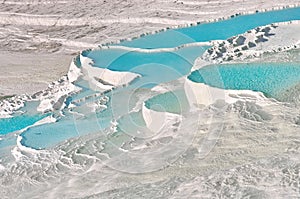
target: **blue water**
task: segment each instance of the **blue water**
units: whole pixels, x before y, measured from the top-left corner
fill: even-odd
[[[26,131],[22,135],[23,139],[22,140],[22,144],[26,146],[30,146],[32,148],[36,149],[40,149],[52,147],[56,144],[62,142],[67,139],[76,137],[89,134],[90,133],[101,133],[101,129],[105,129],[102,123],[104,118],[99,119],[95,117],[90,117],[78,119],[71,117],[67,117],[55,123],[51,123],[46,125],[37,126]],[[104,123],[109,123],[109,120]]]
[[[186,110],[188,110],[188,101],[183,90],[177,90],[175,91],[169,92],[161,94],[158,95],[153,97],[146,101],[145,102],[145,106],[150,109],[161,112],[168,112],[178,114],[180,114]]]
[[[75,94],[70,97],[70,99],[68,99],[69,103],[73,102],[77,100],[79,100],[88,96],[91,96],[97,93],[99,93],[99,92],[92,90],[89,88],[89,83],[86,81],[81,79],[76,82],[75,81],[75,85],[81,89],[81,91],[80,92]]]
[[[118,131],[122,131],[132,135],[139,133],[136,131],[140,131],[144,132],[147,128],[146,129],[146,124],[143,118],[141,111],[137,112],[134,112],[126,115],[122,117],[118,120]]]
[[[119,45],[131,47],[146,48],[154,48],[173,47],[181,45],[187,43],[196,42],[200,42],[212,40],[223,40],[233,36],[239,34],[243,33],[258,26],[261,26],[273,23],[300,19],[300,7],[296,8],[286,9],[283,10],[260,13],[249,15],[243,15],[235,17],[231,19],[221,21],[213,23],[206,23],[191,27],[187,28],[182,28],[173,30],[169,30],[152,35],[148,35],[132,41],[125,41],[120,43]]]
[[[225,89],[244,90],[250,90],[263,92],[266,96],[271,97],[277,98],[281,93],[290,88],[300,83],[300,63],[250,63],[246,64],[231,64],[213,65],[207,66],[191,73],[187,78],[195,82],[207,84],[211,86]]]
[[[90,102],[94,102],[100,98],[98,97],[93,97],[89,95],[86,95],[81,98],[75,93],[74,98],[83,99],[81,103],[77,103],[77,107],[63,110],[64,115],[56,118],[58,122],[38,126],[30,128],[21,134],[23,138],[22,140],[22,144],[30,147],[36,149],[40,149],[54,147],[58,143],[60,143],[68,139],[93,133],[101,133],[104,129],[109,127],[113,117],[112,113],[110,109],[95,113],[90,111],[92,110],[86,105]],[[70,101],[73,101],[72,96]],[[85,99],[86,96],[89,99]]]
[[[186,47],[173,52],[149,53],[143,53],[134,51],[110,49],[104,50],[84,51],[83,55],[94,60],[94,67],[107,68],[114,71],[129,71],[143,76],[125,88],[120,88],[105,94],[111,98],[107,105],[107,109],[92,113],[87,103],[96,102],[100,97],[92,97],[98,92],[91,89],[84,77],[75,83],[82,91],[69,97],[67,103],[74,103],[78,106],[72,109],[66,108],[61,112],[65,115],[59,117],[56,123],[49,124],[33,127],[22,133],[22,143],[26,146],[38,149],[51,147],[68,139],[92,133],[103,133],[103,129],[110,127],[110,121],[117,119],[126,130],[134,131],[136,127],[127,125],[133,119],[142,130],[145,126],[140,112],[128,114],[135,103],[129,100],[133,98],[139,98],[139,94],[133,94],[131,90],[140,89],[149,92],[152,87],[161,83],[172,81],[189,74],[192,66],[196,58],[202,55],[208,47]],[[299,66],[294,64],[250,64],[246,65],[227,65],[206,67],[189,75],[190,79],[196,82],[203,82],[216,87],[232,89],[249,89],[263,92],[270,96],[276,96],[278,91],[298,83],[300,76]],[[170,30],[153,35],[149,35],[129,42],[123,42],[119,45],[131,47],[150,48],[173,47],[188,43],[227,38],[259,26],[282,21],[300,19],[300,8],[283,10],[236,17],[232,19],[213,23],[202,24],[193,27]],[[184,97],[181,92],[176,95],[169,93],[156,96],[146,102],[146,106],[154,110],[161,111],[165,110],[175,113],[179,113],[188,106]],[[9,119],[0,119],[0,134],[4,134],[21,129],[41,119],[41,115],[35,115],[37,104],[31,103],[24,109],[28,113]],[[78,57],[74,60],[77,66],[82,67]],[[79,114],[71,112],[76,110]]]
[[[109,69],[113,71],[127,71],[139,74],[144,77],[136,82],[136,86],[140,87],[140,85],[147,85],[144,87],[152,87],[160,83],[164,82],[168,82],[179,78],[189,73],[195,59],[200,55],[204,53],[207,47],[188,47],[172,52],[150,53],[144,53],[133,51],[117,50],[113,49],[107,50],[100,50],[92,51],[86,54],[87,57],[91,58],[94,62],[95,67],[105,68]]]
[[[26,127],[31,125],[45,117],[44,115],[18,115],[20,116],[16,116],[9,118],[0,119],[0,135],[2,135],[20,130]]]

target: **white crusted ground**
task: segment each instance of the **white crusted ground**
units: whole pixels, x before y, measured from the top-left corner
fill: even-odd
[[[246,59],[251,60],[259,59],[272,53],[278,53],[285,52],[291,50],[298,50],[300,47],[300,35],[298,34],[300,30],[300,21],[292,21],[286,22],[277,23],[255,28],[246,32],[246,33],[235,36],[226,40],[212,41],[212,47],[205,52],[202,56],[197,58],[193,66],[192,70],[196,70],[206,65],[214,63],[218,63],[234,61],[242,61]]]

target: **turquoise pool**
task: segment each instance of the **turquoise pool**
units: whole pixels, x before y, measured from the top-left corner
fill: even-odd
[[[195,71],[191,73],[188,77],[189,80],[200,83],[204,83],[214,87],[225,89],[240,90],[250,90],[263,92],[266,96],[270,97],[277,98],[286,90],[300,84],[300,63],[249,63],[245,64],[232,64],[210,65]]]
[[[36,122],[47,116],[44,115],[20,115],[16,116],[9,118],[0,119],[0,135],[2,135],[20,130],[28,126],[32,125]]]
[[[144,76],[138,80],[134,83],[136,87],[140,87],[141,85],[145,85],[145,87],[152,87],[160,83],[172,81],[177,79],[189,73],[193,65],[195,59],[200,55],[204,53],[208,46],[201,46],[199,47],[189,47],[180,49],[173,52],[166,52],[144,53],[139,52],[135,51],[130,51],[113,49],[105,50],[97,50],[86,53],[86,56],[92,59],[95,67],[106,68],[115,71],[126,71],[136,73]]]
[[[155,96],[145,102],[145,106],[150,109],[155,111],[164,112],[168,112],[178,114],[180,114],[188,110],[189,105],[184,90],[175,90],[177,91],[168,92],[161,94]]]

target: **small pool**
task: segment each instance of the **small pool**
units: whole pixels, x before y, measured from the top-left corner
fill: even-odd
[[[158,84],[175,80],[189,73],[193,65],[196,58],[204,53],[208,46],[201,46],[199,47],[189,47],[180,49],[173,52],[165,52],[145,53],[134,51],[128,51],[115,49],[103,50],[97,50],[86,53],[86,56],[92,59],[95,67],[106,68],[113,71],[124,71],[136,73],[144,76],[136,81],[135,82],[135,87],[152,87]]]
[[[300,63],[249,63],[245,64],[232,64],[210,65],[195,71],[191,73],[188,77],[188,79],[194,82],[200,83],[204,83],[211,86],[224,89],[243,90],[248,90],[259,91],[263,93],[268,97],[279,98],[284,91],[293,87],[300,84]]]
[[[181,114],[187,110],[189,109],[188,101],[185,94],[184,90],[175,90],[177,91],[168,92],[161,94],[155,96],[146,101],[145,102],[145,106],[150,109],[155,111],[162,112],[168,112],[177,114]]]
[[[10,118],[6,118],[0,119],[0,135],[2,135],[17,131],[34,124],[36,122],[47,116],[44,115],[18,115],[20,116],[15,116]]]

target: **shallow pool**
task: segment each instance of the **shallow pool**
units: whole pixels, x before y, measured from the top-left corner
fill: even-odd
[[[244,64],[232,64],[210,65],[195,71],[191,73],[188,77],[189,80],[200,83],[204,83],[209,85],[215,87],[226,89],[241,90],[250,90],[263,92],[266,96],[270,97],[279,98],[284,91],[293,87],[300,84],[300,63],[246,63]]]
[[[180,114],[184,112],[189,109],[188,101],[185,94],[184,90],[175,90],[175,91],[163,93],[155,96],[146,101],[145,102],[145,106],[150,109],[155,111],[164,112],[168,112],[178,114]]]
[[[44,115],[18,115],[20,116],[16,116],[9,118],[0,119],[0,135],[2,135],[20,130],[28,126],[32,125],[36,122],[40,120],[46,116]]]
[[[145,53],[134,51],[119,50],[115,49],[103,50],[97,50],[86,53],[86,56],[92,59],[95,67],[106,68],[113,71],[126,71],[136,73],[142,75],[143,78],[141,78],[133,83],[138,87],[142,85],[145,87],[152,87],[160,83],[172,81],[177,79],[189,73],[191,69],[196,58],[203,54],[208,47],[209,46],[201,46],[199,47],[189,47],[170,52],[163,52]]]

